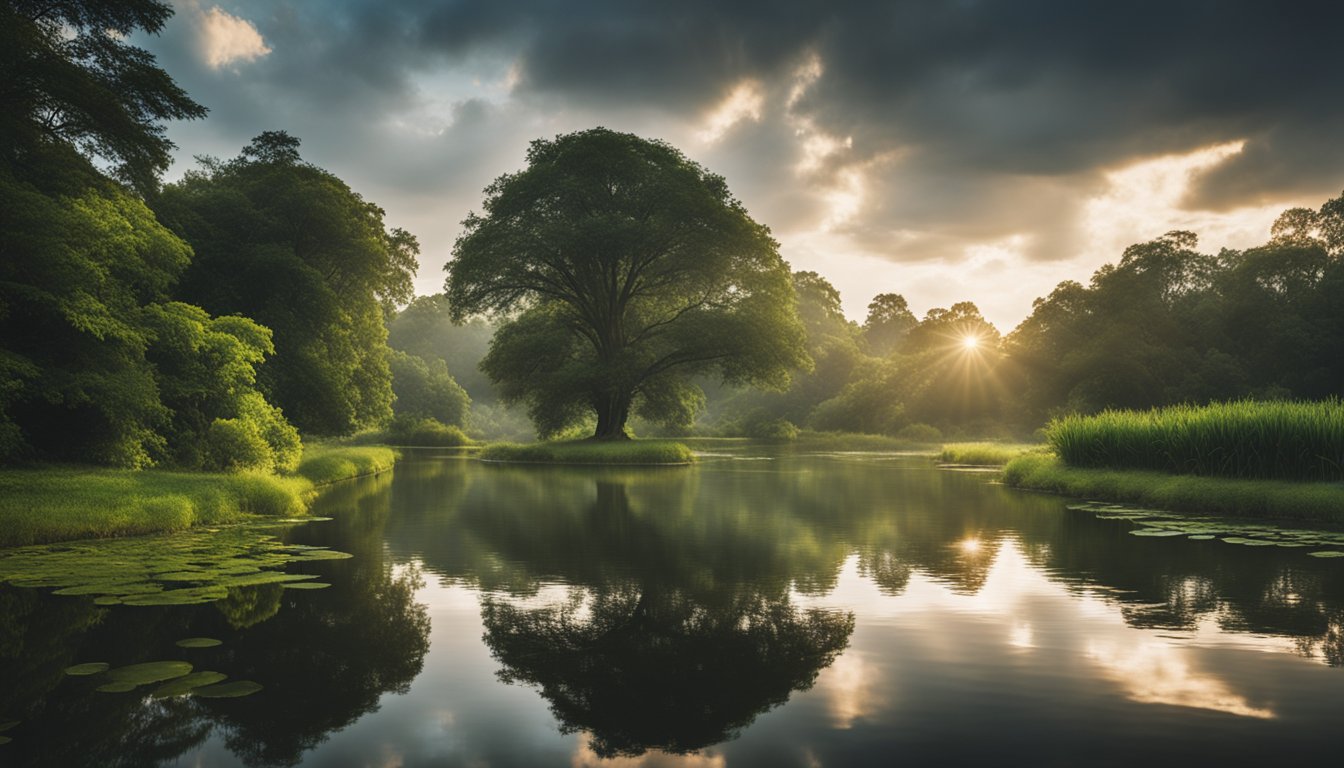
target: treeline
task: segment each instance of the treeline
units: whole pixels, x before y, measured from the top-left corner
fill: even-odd
[[[1315,400],[1344,394],[1344,196],[1313,209],[1295,208],[1284,212],[1273,225],[1268,242],[1253,249],[1200,253],[1193,233],[1176,231],[1126,249],[1119,262],[1097,269],[1087,285],[1068,280],[1034,303],[1031,315],[1003,338],[969,301],[933,310],[917,320],[899,294],[881,294],[874,298],[863,326],[844,320],[837,290],[814,272],[795,273],[795,282],[815,369],[799,375],[786,393],[712,390],[703,431],[785,438],[797,427],[891,434],[931,440],[940,434],[1024,435],[1058,414],[1244,399]]]
[[[164,137],[164,120],[202,118],[206,110],[177,87],[146,52],[125,42],[138,29],[157,34],[172,11],[162,1],[132,0],[120,3],[0,4],[0,260],[0,461],[59,460],[137,468],[153,465],[215,470],[292,470],[300,459],[300,435],[343,435],[384,425],[395,415],[462,424],[469,400],[439,360],[390,350],[386,322],[411,296],[419,245],[410,233],[384,225],[383,210],[298,154],[299,141],[282,132],[263,132],[233,160],[204,159],[177,184],[161,185],[173,145]]]

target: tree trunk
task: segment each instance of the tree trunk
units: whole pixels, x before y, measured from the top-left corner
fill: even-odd
[[[631,394],[620,392],[610,392],[599,395],[594,404],[598,419],[597,425],[594,435],[594,439],[603,441],[628,440],[629,436],[625,433],[625,425],[629,414],[631,399]]]

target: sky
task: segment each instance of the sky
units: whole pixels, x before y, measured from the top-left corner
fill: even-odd
[[[136,38],[210,114],[205,120],[170,124],[167,135],[179,146],[169,180],[195,167],[194,156],[231,157],[264,130],[284,130],[301,139],[303,158],[338,175],[422,243],[417,292],[439,292],[461,222],[496,176],[521,169],[528,142],[599,125],[669,142],[726,180],[753,218],[771,228],[793,270],[816,270],[840,289],[847,316],[861,323],[874,294],[900,292],[917,314],[969,299],[1005,333],[1062,279],[1086,281],[1097,267],[1120,259],[1125,247],[1179,228],[1195,231],[1205,252],[1261,244],[1278,213],[1293,206],[1315,207],[1344,191],[1344,81],[1337,66],[1344,2],[998,0],[770,2],[595,0],[224,0],[171,0],[176,13],[159,35]]]

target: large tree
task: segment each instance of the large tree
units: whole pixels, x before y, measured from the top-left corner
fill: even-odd
[[[168,3],[152,0],[6,0],[0,3],[0,145],[9,163],[27,165],[35,148],[44,144],[71,144],[86,154],[109,163],[118,177],[145,193],[156,187],[158,174],[168,167],[173,144],[165,137],[164,120],[202,118],[207,111],[179,88],[148,52],[127,42],[137,30],[156,34],[173,11]]]
[[[507,316],[482,365],[508,400],[525,404],[543,436],[595,415],[597,439],[622,439],[631,412],[663,424],[688,424],[704,397],[690,377],[712,373],[729,382],[779,387],[788,383],[789,371],[807,365],[803,330],[797,318],[790,273],[766,227],[754,222],[723,180],[666,143],[599,128],[532,142],[524,171],[502,175],[487,188],[483,214],[469,214],[448,266],[447,295],[456,320],[480,313]]]
[[[181,182],[167,186],[156,201],[156,214],[191,244],[196,254],[178,286],[177,296],[217,314],[243,314],[272,329],[276,356],[259,370],[259,384],[301,431],[317,434],[342,434],[380,423],[391,416],[392,393],[384,319],[396,304],[410,300],[418,250],[416,239],[404,230],[384,228],[383,209],[364,199],[335,176],[300,159],[297,139],[282,132],[266,132],[255,138],[238,158],[225,162],[207,159],[200,171],[189,172]]]

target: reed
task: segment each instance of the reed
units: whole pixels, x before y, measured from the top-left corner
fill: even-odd
[[[1200,406],[1174,406],[1145,411],[1106,411],[1092,416],[1067,416],[1053,420],[1045,429],[1050,447],[1068,466],[1084,468],[1142,469],[1172,473],[1231,478],[1324,481],[1344,481],[1344,402],[1333,399],[1319,402],[1240,401]]]

